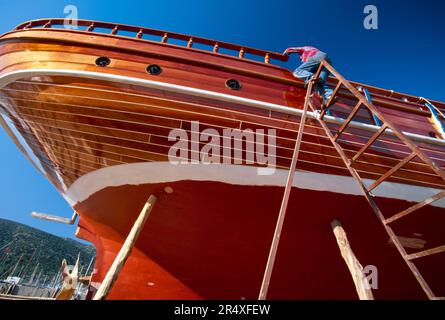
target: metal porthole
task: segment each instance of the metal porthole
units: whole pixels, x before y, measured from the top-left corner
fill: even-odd
[[[147,72],[152,75],[158,75],[162,72],[162,68],[158,65],[154,64],[147,66]]]
[[[109,65],[111,61],[110,60],[108,57],[99,57],[98,59],[97,57],[95,64],[96,62],[96,65],[101,67],[105,67]]]
[[[434,138],[438,138],[436,133],[431,131],[430,133],[429,131],[429,136]]]
[[[234,79],[230,79],[226,81],[226,86],[231,89],[234,90],[240,90],[241,88],[241,84],[238,80]]]

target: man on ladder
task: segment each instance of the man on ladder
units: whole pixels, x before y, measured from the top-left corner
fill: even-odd
[[[306,82],[307,83],[314,75],[317,71],[319,67],[321,62],[324,60],[331,64],[331,62],[327,54],[314,47],[310,46],[306,46],[302,47],[291,47],[286,49],[283,54],[288,55],[292,53],[296,53],[300,54],[300,58],[303,63],[293,72],[294,76]],[[324,106],[328,102],[333,93],[333,91],[330,87],[326,85],[326,80],[330,73],[324,68],[319,76],[319,80],[316,85],[316,89],[322,98]]]

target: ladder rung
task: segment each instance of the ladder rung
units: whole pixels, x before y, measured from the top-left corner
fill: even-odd
[[[437,247],[422,251],[407,255],[404,257],[408,260],[411,260],[427,256],[440,253],[443,252],[445,252],[445,245],[443,245]]]
[[[374,189],[389,177],[392,175],[402,167],[416,157],[417,156],[413,153],[408,156],[401,161],[395,166],[388,171],[372,184],[367,188],[368,192],[372,191]]]
[[[326,104],[326,110],[331,105],[339,91],[342,85],[341,81],[338,81],[338,83],[334,90],[332,95],[331,97]]]
[[[440,192],[431,197],[424,200],[393,216],[389,218],[384,220],[384,223],[387,224],[391,223],[413,212],[442,198],[445,197],[445,190],[444,190]]]
[[[351,160],[351,162],[355,162],[373,143],[379,138],[381,134],[383,134],[386,129],[387,129],[387,125],[385,123],[368,141],[357,153]]]
[[[353,118],[359,110],[362,103],[363,102],[359,101],[352,111],[348,117],[339,129],[334,137],[334,140],[335,142],[347,127],[352,120]]]

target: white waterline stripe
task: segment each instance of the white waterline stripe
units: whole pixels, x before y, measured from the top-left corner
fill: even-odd
[[[210,181],[227,183],[233,185],[256,186],[271,186],[284,187],[289,170],[277,169],[273,175],[262,176],[257,174],[257,167],[238,165],[214,164],[183,164],[173,165],[168,162],[145,162],[141,163],[125,164],[102,168],[84,175],[73,183],[65,195],[68,202],[72,205],[85,200],[95,193],[107,187],[116,187],[126,185],[139,185],[153,183],[165,183],[190,180],[191,181]],[[296,171],[293,186],[304,189],[363,196],[353,177],[309,172]],[[437,193],[439,189],[409,185],[391,182],[384,182],[374,192],[375,196],[418,202]],[[445,208],[445,199],[431,205]],[[364,179],[365,185],[370,185],[374,180]]]

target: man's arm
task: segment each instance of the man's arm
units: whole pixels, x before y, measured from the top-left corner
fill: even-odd
[[[288,55],[292,53],[299,53],[299,54],[303,52],[303,48],[301,47],[290,47],[286,49],[283,53],[283,55]]]

